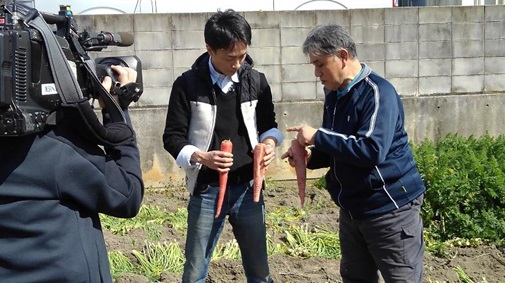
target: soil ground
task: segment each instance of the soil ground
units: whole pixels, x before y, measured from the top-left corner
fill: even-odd
[[[424,261],[425,267],[424,282],[462,282],[458,278],[455,268],[459,266],[471,279],[473,283],[492,282],[505,282],[505,248],[491,245],[484,246],[451,248],[445,252],[451,256],[446,258],[440,258],[426,252]],[[342,282],[339,273],[339,261],[334,259],[314,258],[304,259],[286,255],[274,255],[269,258],[271,275],[275,282],[290,283],[313,283]],[[303,221],[311,226],[327,227],[338,233],[338,209],[330,199],[327,192],[309,186],[307,192],[309,196],[305,205],[318,204]],[[267,211],[276,209],[280,206],[288,206],[299,207],[299,201],[295,182],[285,182],[269,182],[264,194]],[[211,262],[207,283],[246,282],[240,260],[223,259]],[[179,208],[187,206],[188,194],[184,188],[172,188],[168,194],[159,190],[147,190],[144,204],[153,204],[171,211],[175,211]],[[104,233],[109,251],[119,250],[126,254],[131,254],[132,250],[142,250],[142,245],[147,238],[146,233],[140,230],[136,230],[124,236],[116,236],[105,229]],[[160,242],[170,242],[176,240],[183,248],[185,239],[181,232],[167,226],[162,229]],[[123,274],[118,278],[117,283],[139,283],[150,282],[146,277],[130,274]],[[180,282],[180,275],[164,273],[158,282],[166,283]],[[233,240],[230,224],[226,223],[219,242]],[[283,235],[269,228],[268,232],[275,243],[283,241]]]

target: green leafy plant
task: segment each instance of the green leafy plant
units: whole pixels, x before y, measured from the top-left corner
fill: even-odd
[[[423,218],[426,228],[439,236],[440,242],[456,238],[480,238],[484,240],[495,241],[505,238],[505,160],[500,158],[505,157],[505,137],[493,138],[489,136],[484,136],[478,139],[473,136],[466,138],[455,135],[449,135],[435,143],[427,141],[414,148],[415,158],[419,169],[427,188],[423,210]]]
[[[240,259],[241,257],[240,250],[237,241],[234,239],[231,240],[223,244],[218,243],[215,248],[213,253],[212,260],[216,260],[225,258],[230,259]]]
[[[473,283],[476,282],[472,280],[465,272],[461,267],[462,266],[456,266],[454,269],[458,277],[459,281],[459,282],[464,283]],[[482,282],[481,280],[481,283],[485,283],[487,282],[484,277]]]
[[[183,268],[184,260],[184,252],[176,242],[170,242],[168,243],[147,243],[142,251],[133,250],[132,252],[138,261],[138,271],[153,280],[158,280],[162,272],[166,271],[172,273],[181,273]]]
[[[166,223],[184,235],[186,234],[187,223],[187,219],[188,213],[186,208],[178,208],[178,210],[174,212],[171,212],[166,215]]]
[[[100,216],[102,226],[106,229],[117,235],[124,235],[130,232],[135,229],[154,230],[159,230],[159,227],[167,220],[166,213],[164,210],[156,206],[145,205],[140,208],[139,214],[136,217],[132,218],[125,219],[113,217],[102,214]],[[151,236],[152,234],[156,238],[160,234],[151,231]]]
[[[296,208],[294,207],[284,206],[276,209],[272,211],[268,211],[266,218],[268,226],[278,231],[282,231],[284,229],[281,227],[288,225],[292,222],[299,221],[305,217],[306,217],[306,211],[301,209]]]
[[[309,229],[309,224],[304,224],[300,226],[291,226],[289,229],[285,231],[286,237],[286,242],[288,249],[288,254],[299,257],[306,258],[318,257],[327,258],[340,258],[340,249],[338,235],[335,231],[331,231],[325,228],[316,227]]]
[[[314,182],[314,187],[321,190],[325,190],[326,189],[325,184],[326,184],[325,181],[325,177],[323,176],[316,180],[315,184]]]
[[[126,255],[125,255],[120,251],[112,251],[108,253],[110,265],[111,267],[111,273],[114,279],[119,273],[129,272],[127,273],[135,273],[136,269],[134,265]]]

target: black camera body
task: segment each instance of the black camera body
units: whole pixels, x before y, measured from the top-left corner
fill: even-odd
[[[59,96],[55,88],[47,60],[47,56],[41,43],[40,34],[35,30],[19,25],[8,24],[12,21],[12,15],[7,13],[2,9],[0,13],[0,61],[2,65],[0,69],[0,135],[20,135],[40,131],[44,126],[50,112],[54,111],[59,104]]]
[[[119,109],[113,110],[120,116],[132,101],[137,101],[143,91],[142,67],[139,59],[135,56],[105,57],[92,60],[88,55],[87,51],[100,51],[110,45],[128,46],[134,43],[131,36],[106,32],[94,33],[78,31],[69,6],[61,5],[58,15],[40,13],[35,9],[19,4],[0,6],[0,136],[21,136],[41,131],[47,123],[50,115],[68,101],[77,102],[101,96],[105,101],[108,109],[114,107]],[[48,27],[53,24],[51,30],[70,68],[53,65],[59,53],[55,55],[54,49],[48,50],[47,34],[29,24],[31,19],[43,18]],[[116,75],[111,69],[110,65],[118,65],[131,68],[137,71],[137,82],[120,87]],[[66,80],[56,78],[59,72],[66,72],[70,69],[78,85],[77,90],[77,97],[61,86]],[[111,100],[112,96],[104,92],[100,83],[105,75],[112,76],[113,86],[110,92],[119,96],[119,104]]]

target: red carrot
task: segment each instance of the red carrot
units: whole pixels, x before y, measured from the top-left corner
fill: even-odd
[[[228,175],[228,171],[226,172],[220,172],[219,175],[219,186],[217,204],[217,209],[215,217],[217,218],[220,214],[222,207],[227,186]],[[231,140],[223,140],[221,144],[221,151],[223,151],[231,153],[232,151],[233,146]]]
[[[261,189],[262,189],[265,173],[266,168],[264,164],[265,148],[266,145],[262,143],[258,143],[255,147],[253,151],[254,156],[253,165],[253,202],[259,202]]]
[[[304,205],[305,196],[306,182],[306,167],[307,163],[306,152],[305,147],[300,144],[295,138],[291,143],[292,156],[294,164],[297,180],[297,182],[301,204],[302,208]]]

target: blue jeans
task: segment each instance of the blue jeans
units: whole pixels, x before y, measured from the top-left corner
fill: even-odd
[[[241,251],[242,263],[248,283],[273,282],[270,278],[267,256],[265,217],[263,195],[258,203],[253,202],[252,182],[243,184],[234,186],[228,186],[225,196],[220,216],[215,218],[218,190],[218,186],[208,186],[202,191],[191,195],[188,206],[188,225],[185,250],[186,260],[182,279],[182,283],[205,283],[212,254],[224,226],[226,215],[228,215],[228,220],[232,226],[234,235]]]

